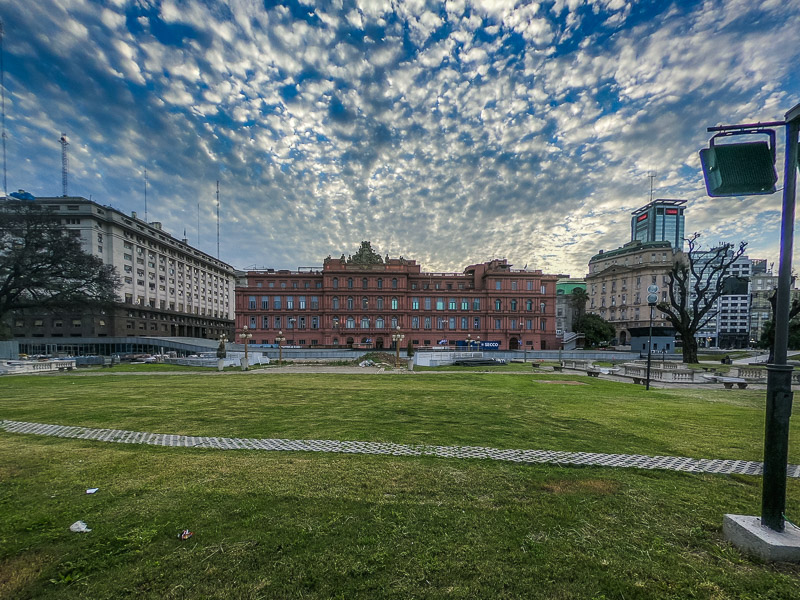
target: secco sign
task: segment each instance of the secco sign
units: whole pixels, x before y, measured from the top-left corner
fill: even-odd
[[[499,350],[500,345],[500,341],[484,341],[479,343],[482,350]]]

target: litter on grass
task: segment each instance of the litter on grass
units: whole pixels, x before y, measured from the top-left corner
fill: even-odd
[[[184,529],[177,537],[181,540],[186,540],[193,536],[193,532],[187,529]]]
[[[86,494],[92,494],[96,493],[99,489],[100,488],[90,488],[86,490]]]
[[[74,523],[70,526],[70,531],[78,533],[87,532],[93,531],[88,528],[85,522],[79,520]]]

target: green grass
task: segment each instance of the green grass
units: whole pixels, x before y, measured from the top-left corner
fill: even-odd
[[[768,565],[743,556],[721,538],[722,513],[759,514],[761,478],[586,467],[580,468],[449,459],[166,448],[0,433],[0,598],[385,598],[800,599],[800,566]],[[0,379],[0,418],[200,435],[363,440],[760,459],[764,393],[745,390],[657,390],[564,374],[289,375],[266,373],[246,376],[158,375],[14,377]],[[787,516],[800,516],[800,481],[788,481]],[[80,518],[94,531],[85,535],[68,532],[69,525]],[[798,461],[798,429],[793,426],[790,456]],[[184,527],[196,532],[188,542],[176,539]],[[567,385],[545,381],[577,381],[586,385]],[[87,487],[100,487],[96,495],[85,495]]]
[[[333,439],[449,445],[482,445],[509,448],[529,448],[759,460],[762,452],[764,391],[745,390],[657,390],[570,374],[512,374],[324,375],[263,373],[239,377],[183,375],[90,377],[11,377],[0,380],[0,419],[193,435],[272,438]],[[790,460],[800,461],[800,446],[790,447]],[[794,440],[800,435],[800,426],[794,419],[792,430]],[[582,386],[545,382],[580,382]]]

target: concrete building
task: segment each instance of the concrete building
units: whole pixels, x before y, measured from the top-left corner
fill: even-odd
[[[146,223],[135,214],[127,215],[110,206],[105,206],[81,197],[41,197],[33,201],[45,206],[58,216],[63,227],[80,238],[83,249],[116,268],[123,283],[118,292],[121,301],[109,310],[100,313],[60,314],[52,312],[21,311],[11,315],[9,324],[14,338],[107,337],[155,336],[217,338],[224,333],[232,338],[234,314],[234,271],[231,266],[189,245],[186,240],[175,239],[156,222]]]
[[[558,348],[556,333],[556,276],[536,271],[514,269],[503,259],[468,266],[460,273],[423,272],[415,260],[382,257],[365,241],[353,257],[326,258],[321,267],[299,269],[295,271],[268,269],[248,272],[240,278],[236,288],[236,330],[246,327],[253,333],[252,344],[274,344],[280,330],[289,346],[314,347],[351,347],[385,349],[393,347],[392,335],[399,329],[405,335],[402,346],[431,347],[442,345],[463,345],[467,339],[480,339],[483,348],[537,350]]]
[[[659,302],[669,302],[669,273],[680,252],[674,249],[669,241],[659,241],[645,242],[634,240],[619,248],[608,252],[602,251],[592,257],[589,263],[589,272],[585,278],[589,298],[587,312],[599,315],[614,326],[619,345],[630,345],[631,329],[650,325],[650,308],[647,301],[647,288],[651,285],[657,285]],[[654,313],[653,326],[667,328],[672,326],[657,309]]]
[[[722,295],[717,299],[709,313],[711,317],[704,327],[698,330],[695,336],[700,347],[743,348],[748,346],[750,342],[750,297],[748,287],[748,281],[752,274],[752,261],[745,255],[741,255],[731,266],[727,273]],[[715,249],[704,251],[698,251],[692,254],[696,272],[703,272],[706,265],[717,256]],[[690,302],[696,300],[696,283],[693,277],[690,281]],[[711,274],[711,289],[715,289],[718,275]],[[732,256],[733,251],[729,249],[727,257]]]
[[[665,199],[658,199],[632,212],[631,222],[631,240],[638,240],[642,242],[666,241],[671,243],[672,247],[683,251],[684,241],[684,210],[685,200]]]
[[[586,291],[586,281],[582,279],[565,277],[558,280],[556,286],[556,334],[560,340],[569,342],[574,336],[574,330],[573,326],[576,318],[576,312],[571,295],[574,290],[579,289]]]

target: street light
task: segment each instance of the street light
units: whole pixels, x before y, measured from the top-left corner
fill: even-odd
[[[467,334],[466,340],[469,352],[470,351],[472,351],[472,347],[473,345],[478,346],[480,342],[480,336],[476,336],[476,338],[472,339],[471,334]]]
[[[395,333],[392,335],[392,339],[395,344],[396,348],[396,365],[399,364],[399,350],[400,344],[404,338],[404,335],[400,333],[400,326],[398,326]]]
[[[731,135],[745,135],[755,133],[765,133],[774,139],[774,134],[764,128],[785,127],[786,137],[781,228],[780,260],[775,320],[774,363],[767,366],[768,373],[763,467],[761,524],[779,533],[785,530],[784,518],[790,417],[793,397],[791,386],[792,367],[787,364],[790,295],[798,161],[798,140],[800,136],[800,103],[786,113],[783,121],[742,125],[710,127],[708,132],[721,132]],[[763,160],[765,148],[744,144],[733,144],[726,148],[733,158],[726,165],[721,161],[714,165],[710,151],[714,148],[712,143],[701,155],[707,187],[710,195],[745,195],[769,193],[774,189],[773,165]],[[752,165],[757,162],[759,169],[753,173]],[[767,151],[774,152],[774,143],[771,148],[767,144]],[[771,158],[774,164],[774,153]]]
[[[245,353],[244,362],[242,365],[242,370],[244,371],[248,370],[249,366],[248,359],[248,341],[254,336],[248,330],[248,326],[245,325],[242,332],[238,335],[244,341]]]
[[[279,331],[278,335],[275,339],[275,340],[279,347],[279,366],[281,366],[282,362],[282,346],[281,344],[286,341],[286,338],[283,336],[282,331]]]
[[[658,300],[658,293],[659,289],[657,285],[650,285],[647,289],[648,293],[647,300],[650,308],[649,325],[649,332],[648,351],[646,375],[646,390],[650,390],[650,380],[652,351],[652,333],[654,313],[654,309]]]

